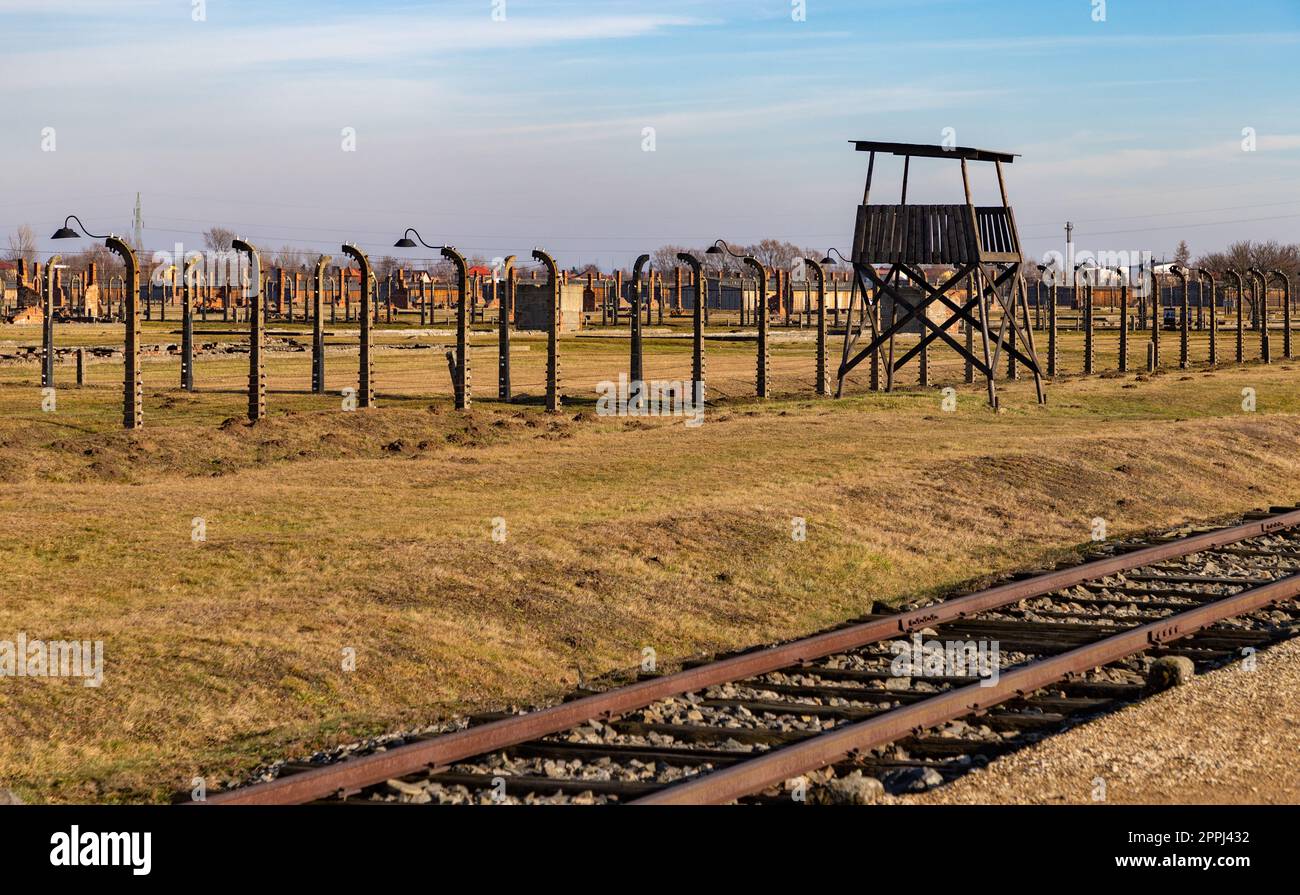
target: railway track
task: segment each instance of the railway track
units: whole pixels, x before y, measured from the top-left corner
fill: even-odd
[[[478,716],[454,732],[410,738],[400,745],[325,765],[286,765],[275,779],[210,795],[210,804],[277,804],[319,802],[340,804],[547,802],[666,804],[790,801],[787,781],[803,779],[817,799],[835,790],[822,784],[877,778],[889,792],[921,789],[953,779],[999,755],[1144,696],[1153,662],[1175,656],[1192,662],[1198,671],[1229,662],[1300,631],[1300,508],[1274,508],[1227,528],[1173,533],[1144,542],[1106,545],[1098,557],[1040,574],[1018,576],[987,589],[890,613],[869,615],[819,635],[705,661],[600,692],[581,691],[559,705],[519,714]]]

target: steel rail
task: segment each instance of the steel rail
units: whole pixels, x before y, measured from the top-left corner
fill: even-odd
[[[722,804],[823,767],[859,751],[898,740],[912,732],[990,708],[1009,699],[1022,698],[1070,674],[1095,668],[1163,643],[1183,638],[1216,622],[1277,602],[1300,596],[1300,575],[1294,575],[1152,622],[1002,674],[997,685],[985,687],[978,683],[962,687],[769,753],[731,767],[701,775],[635,800],[629,804]]]
[[[1293,510],[1224,529],[1199,534],[1015,581],[882,619],[878,619],[724,659],[649,680],[354,759],[350,759],[266,782],[210,794],[203,804],[294,804],[358,791],[365,787],[432,767],[439,767],[566,730],[594,718],[612,717],[678,694],[769,672],[1006,605],[1163,560],[1221,547],[1249,538],[1300,525],[1300,510]]]

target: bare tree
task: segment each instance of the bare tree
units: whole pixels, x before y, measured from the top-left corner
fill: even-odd
[[[216,252],[223,252],[231,250],[232,242],[236,235],[233,231],[223,227],[213,226],[203,233],[204,246],[209,250]]]
[[[1270,241],[1254,245],[1252,254],[1254,262],[1254,266],[1262,270],[1279,269],[1293,273],[1300,267],[1300,246],[1293,244],[1281,244],[1276,241]]]
[[[30,226],[25,224],[18,227],[16,231],[8,236],[9,256],[8,260],[12,261],[25,260],[29,265],[35,263],[37,256],[36,243],[33,231]]]
[[[274,255],[274,265],[287,271],[295,270],[308,262],[310,253],[305,250],[289,245],[283,245]]]
[[[803,257],[805,252],[797,246],[791,243],[772,239],[764,239],[758,243],[744,248],[745,253],[753,256],[770,269],[789,270],[799,258]]]
[[[677,257],[678,253],[690,251],[684,247],[676,245],[664,245],[655,250],[651,256],[651,262],[655,271],[670,277],[675,269],[683,266]]]
[[[71,269],[84,272],[88,269],[91,263],[95,264],[98,274],[101,279],[124,274],[124,268],[121,260],[116,254],[100,243],[95,243],[88,246],[66,261]]]
[[[1198,259],[1197,266],[1205,268],[1217,274],[1221,274],[1228,270],[1242,271],[1254,267],[1265,270],[1278,269],[1294,274],[1300,267],[1300,245],[1279,243],[1275,241],[1256,243],[1249,241],[1239,241],[1232,244],[1225,250],[1206,254]]]
[[[430,274],[434,278],[438,281],[445,284],[454,282],[457,276],[456,269],[450,260],[442,258],[425,261],[425,268]]]
[[[1188,244],[1185,240],[1181,240],[1178,245],[1175,252],[1174,260],[1180,267],[1185,268],[1190,265],[1191,259],[1191,253]]]

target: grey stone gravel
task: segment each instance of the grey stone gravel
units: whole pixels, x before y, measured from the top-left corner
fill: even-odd
[[[880,780],[865,775],[860,771],[853,771],[847,776],[834,778],[819,786],[814,787],[810,794],[809,801],[819,804],[842,805],[865,805],[877,803],[886,792]]]
[[[944,778],[935,769],[927,768],[901,768],[888,771],[881,775],[881,782],[886,790],[891,794],[895,794],[907,792],[922,792],[926,790],[943,784]]]

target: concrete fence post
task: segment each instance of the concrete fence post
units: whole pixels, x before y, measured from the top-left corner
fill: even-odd
[[[1227,275],[1233,279],[1236,289],[1236,319],[1235,342],[1235,355],[1236,363],[1240,364],[1244,362],[1244,306],[1245,302],[1244,291],[1244,281],[1242,275],[1234,270],[1228,270]]]
[[[498,300],[498,400],[509,402],[512,396],[510,358],[510,329],[514,322],[514,314],[516,287],[516,275],[514,267],[516,256],[510,255],[504,259],[504,279],[494,286],[494,290],[501,289]]]
[[[456,270],[457,282],[457,327],[455,357],[453,372],[454,405],[457,410],[466,410],[471,406],[469,344],[469,318],[472,312],[467,263],[463,255],[451,246],[444,246],[441,250],[442,256],[451,261]]]
[[[638,413],[643,406],[645,389],[643,363],[643,348],[641,314],[642,294],[642,277],[643,271],[650,258],[649,254],[642,254],[635,259],[630,290],[632,303],[632,312],[630,316],[630,346],[629,375],[630,403]],[[650,277],[650,293],[653,297],[653,273]],[[647,314],[649,307],[649,298],[646,302]]]
[[[1282,285],[1283,293],[1282,297],[1283,327],[1283,358],[1290,361],[1293,357],[1292,346],[1292,321],[1290,276],[1280,270],[1274,270],[1270,272],[1273,277],[1277,278]]]
[[[181,278],[182,294],[182,334],[181,389],[192,393],[194,389],[193,303],[200,269],[197,265],[200,259],[200,255],[195,255],[185,261]]]
[[[1160,348],[1162,320],[1163,313],[1161,287],[1154,260],[1151,263],[1151,284],[1150,293],[1151,315],[1151,336],[1148,367],[1149,371],[1154,372],[1160,367],[1161,359]]]
[[[371,357],[371,311],[370,282],[372,274],[371,264],[366,253],[353,244],[344,244],[340,250],[358,266],[359,272],[360,293],[357,316],[360,329],[359,340],[359,354],[357,407],[368,408],[374,405],[373,372]],[[345,297],[346,295],[346,279],[344,279]]]
[[[558,340],[559,332],[562,322],[561,297],[561,283],[558,268],[553,258],[543,250],[539,248],[533,250],[532,257],[547,267],[550,289],[548,321],[547,363],[545,404],[547,412],[554,413],[559,412],[561,401],[559,390],[560,373],[559,368]]]
[[[756,371],[755,375],[756,397],[764,399],[768,398],[769,382],[768,310],[767,303],[768,276],[766,267],[757,259],[752,256],[745,256],[743,261],[754,269],[757,287],[756,298],[757,327],[758,331],[756,354]]]
[[[816,347],[815,370],[815,394],[825,397],[829,394],[827,363],[827,348],[825,272],[820,262],[811,258],[804,258],[805,267],[812,271],[816,278]]]
[[[313,329],[312,354],[312,393],[322,396],[325,392],[325,366],[323,308],[324,293],[327,280],[326,269],[331,260],[330,256],[320,255],[316,262],[313,279],[312,311]]]
[[[263,354],[265,305],[261,288],[260,257],[254,246],[241,239],[234,239],[231,248],[247,255],[249,259],[248,285],[245,292],[249,315],[249,334],[250,341],[248,387],[248,418],[254,422],[266,417],[266,380]]]
[[[42,312],[42,360],[41,383],[43,388],[54,388],[54,295],[56,287],[56,269],[62,262],[62,255],[55,255],[50,258],[45,267],[45,275],[43,283],[37,283],[41,290]]]

